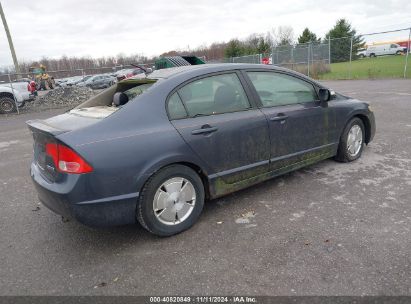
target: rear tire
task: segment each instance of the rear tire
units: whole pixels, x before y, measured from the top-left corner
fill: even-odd
[[[349,121],[345,127],[341,136],[336,157],[335,156],[335,160],[342,162],[349,162],[353,161],[357,159],[361,156],[364,146],[365,132],[365,128],[361,118],[355,117]]]
[[[202,211],[205,197],[203,184],[198,174],[190,168],[182,165],[172,165],[162,169],[153,175],[146,183],[140,193],[139,200],[136,211],[136,216],[138,221],[145,229],[154,234],[160,236],[170,236],[181,232],[191,227],[198,219]]]
[[[370,54],[370,59],[371,57],[375,57],[377,56],[373,53]]]
[[[9,114],[15,112],[16,112],[16,104],[14,99],[9,97],[3,96],[1,97],[0,98],[0,114]]]

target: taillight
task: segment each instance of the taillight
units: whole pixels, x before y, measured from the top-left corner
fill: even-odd
[[[79,155],[74,151],[68,147],[64,145],[55,143],[46,143],[46,154],[52,158],[54,163],[57,170],[64,173],[79,174],[91,172],[93,171],[93,168]]]

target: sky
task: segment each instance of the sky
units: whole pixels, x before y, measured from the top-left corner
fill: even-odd
[[[291,26],[294,30],[295,40],[306,26],[321,37],[332,27],[338,18],[347,18],[359,34],[411,27],[411,1],[397,0],[342,0],[338,1],[326,0],[289,0],[285,1],[263,0],[175,0],[171,1],[159,0],[144,1],[134,0],[0,0],[4,10],[19,60],[38,60],[43,57],[59,58],[64,55],[71,56],[89,56],[93,57],[112,56],[119,54],[141,54],[148,56],[159,55],[166,51],[198,47],[216,42],[227,41],[232,38],[244,38],[253,33],[264,33],[280,26]],[[4,29],[0,23],[0,66],[12,65],[12,61]],[[368,37],[367,40],[382,40],[408,37],[408,32]]]

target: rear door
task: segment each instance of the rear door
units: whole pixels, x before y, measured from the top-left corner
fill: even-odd
[[[336,137],[335,118],[335,111],[327,106],[321,106],[318,100],[316,88],[309,82],[297,77],[283,73],[268,71],[247,71],[247,75],[250,82],[255,89],[255,93],[260,100],[262,112],[266,115],[269,125],[271,145],[270,166],[271,170],[275,170],[295,163],[303,161],[308,158],[315,157],[328,152],[334,144],[333,142]]]
[[[211,169],[213,173],[222,178],[228,183],[234,183],[268,171],[270,145],[267,120],[262,112],[252,105],[240,79],[241,75],[235,72],[216,74],[194,80],[178,88],[168,101],[168,113],[172,123],[190,147]]]

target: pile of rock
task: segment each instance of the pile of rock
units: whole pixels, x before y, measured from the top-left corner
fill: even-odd
[[[35,109],[43,108],[73,107],[79,104],[87,100],[96,94],[93,90],[87,87],[81,87],[74,86],[70,87],[59,87],[46,93],[45,95],[39,96],[32,102],[28,102],[24,108],[35,110]]]

